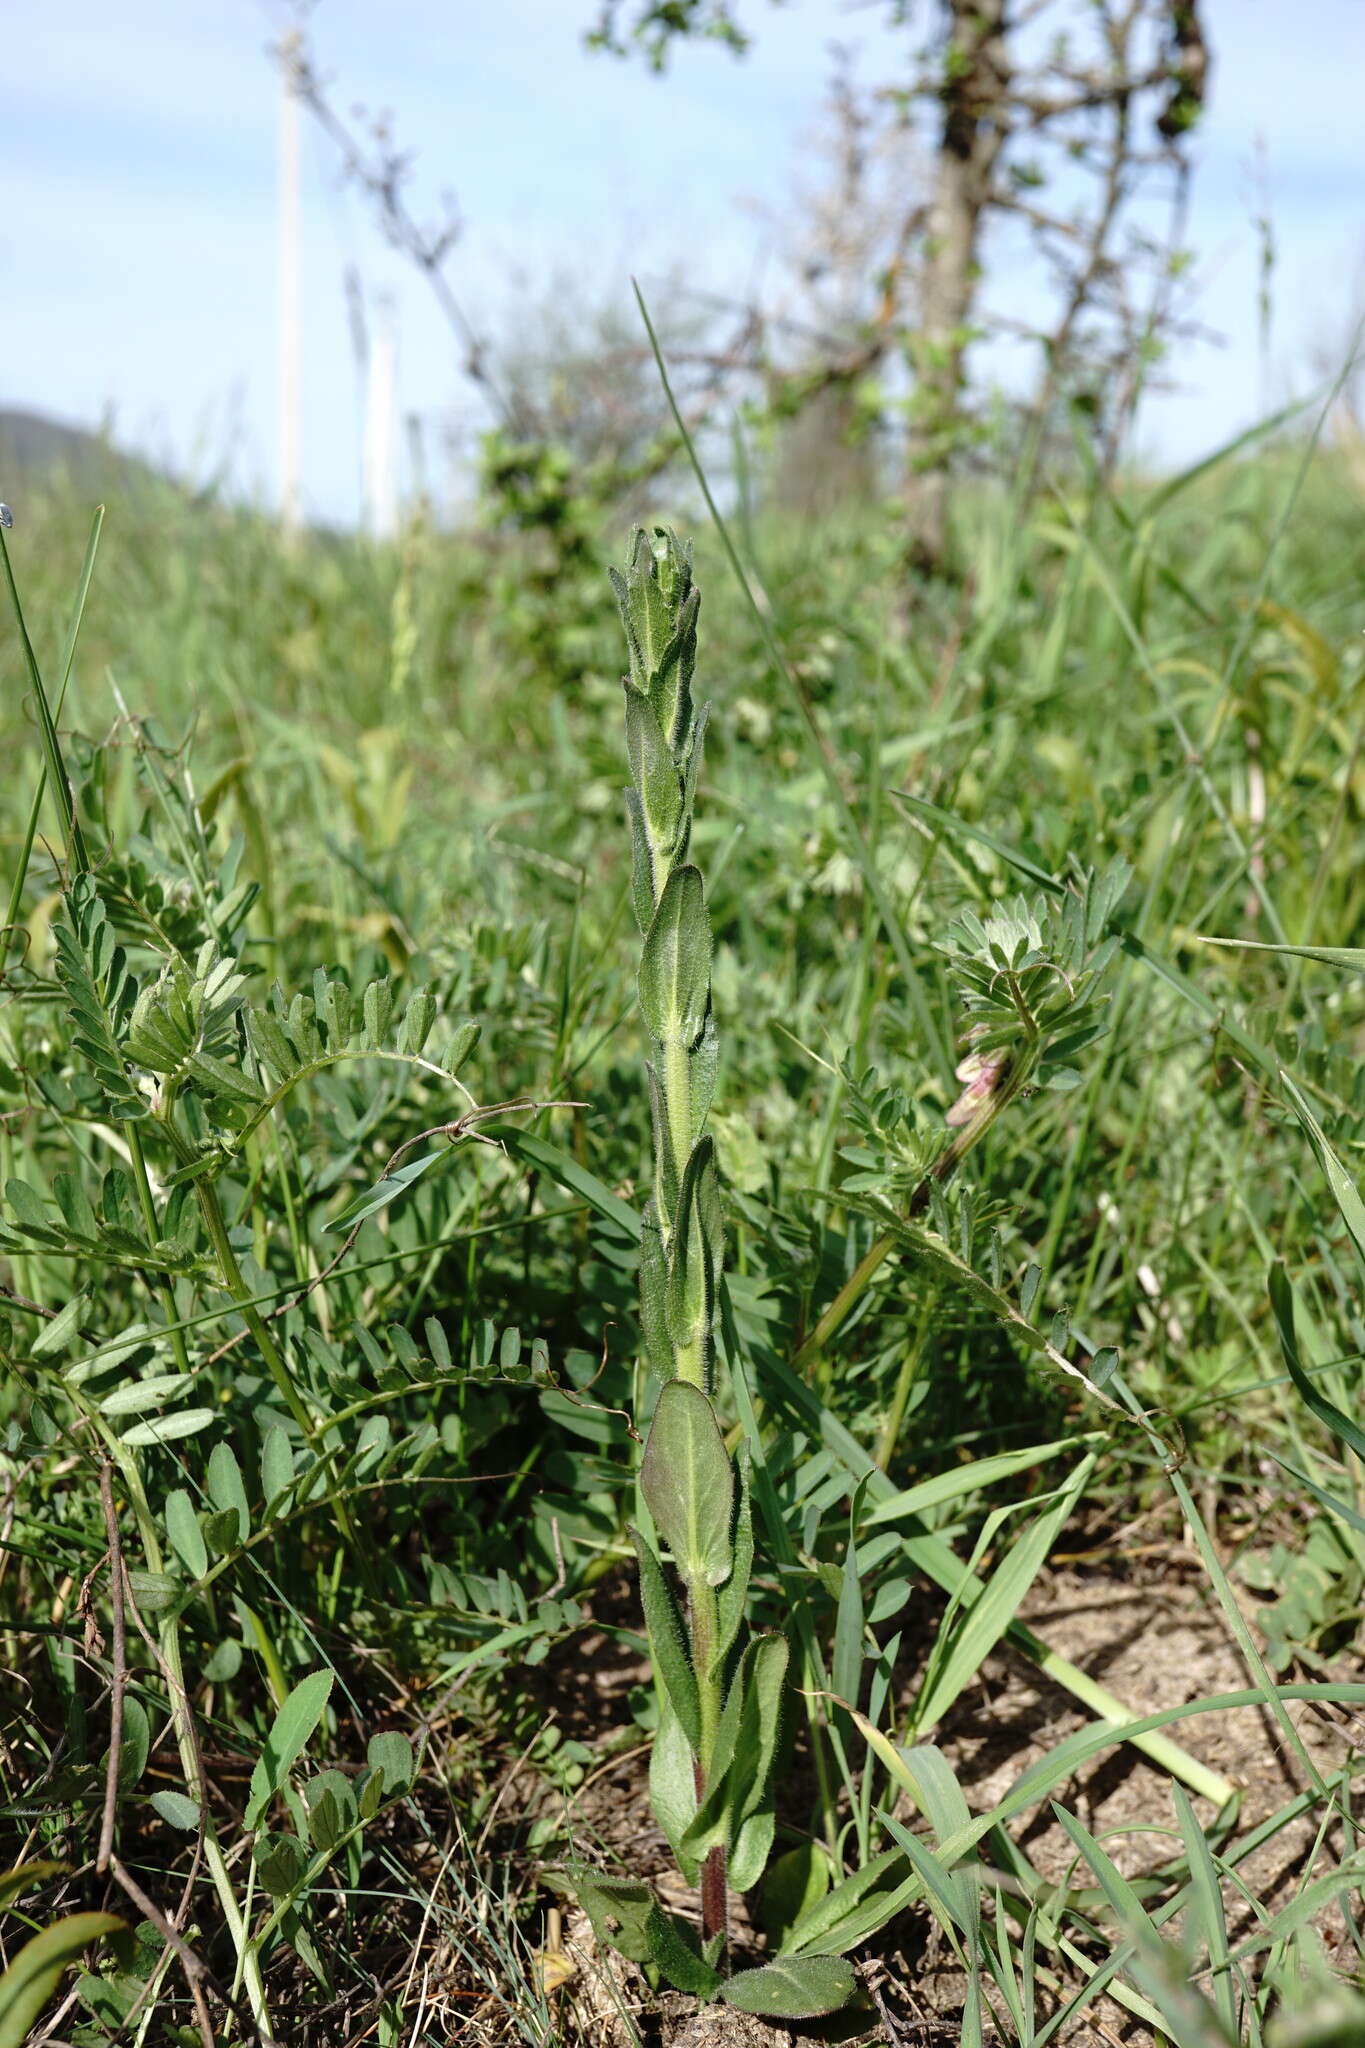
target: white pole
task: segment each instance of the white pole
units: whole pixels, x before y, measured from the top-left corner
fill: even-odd
[[[296,32],[284,38],[280,53],[281,90],[278,126],[277,265],[278,337],[278,433],[280,520],[286,535],[296,535],[301,523],[302,434],[301,425],[302,368],[301,325],[301,108],[294,77],[294,59],[301,40]]]
[[[399,530],[398,454],[397,443],[397,323],[393,299],[387,297],[379,302],[368,363],[365,441],[365,508],[367,529],[376,540],[392,539]]]

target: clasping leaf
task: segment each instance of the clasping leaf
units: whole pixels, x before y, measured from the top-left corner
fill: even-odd
[[[671,870],[644,942],[639,973],[640,1005],[651,1033],[660,1044],[691,1048],[702,1035],[710,1001],[711,935],[701,872],[689,864]]]
[[[691,1382],[670,1380],[661,1392],[641,1464],[641,1486],[652,1517],[663,1536],[684,1580],[714,1587],[723,1584],[733,1569],[732,1535],[734,1473],[709,1398]]]

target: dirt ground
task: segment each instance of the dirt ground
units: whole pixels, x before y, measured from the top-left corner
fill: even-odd
[[[1252,1681],[1196,1557],[1173,1541],[1088,1563],[1082,1556],[1039,1577],[1021,1614],[1042,1639],[1114,1694],[1137,1716],[1202,1697],[1245,1689]],[[995,1652],[934,1737],[954,1764],[973,1812],[991,1808],[1026,1769],[1090,1719],[1068,1692],[1043,1677],[1027,1655],[1008,1646]],[[586,1920],[566,1908],[560,1948],[572,1975],[561,1993],[572,2036],[610,2048],[629,2042],[626,2012],[644,2041],[674,2048],[783,2048],[786,2033],[712,2006],[699,2016],[689,2000],[654,1999],[633,1966],[597,1957]],[[888,1930],[869,1966],[877,2003],[856,2018],[856,2038],[907,2048],[958,2038],[964,1984],[951,1952],[924,1911],[913,1911]],[[1127,1744],[1103,1752],[1052,1794],[1097,1836],[1124,1874],[1134,1879],[1173,1859],[1176,1819],[1167,1776]],[[603,1758],[568,1801],[565,1819],[594,1860],[616,1852],[633,1872],[653,1878],[669,1906],[686,1914],[696,1908],[648,1811],[645,1749],[638,1742]],[[1182,1747],[1235,1783],[1241,1795],[1239,1834],[1279,1809],[1302,1787],[1302,1768],[1266,1710],[1251,1708],[1188,1719],[1172,1732]],[[569,1734],[600,1741],[603,1729],[628,1729],[627,1694],[648,1678],[648,1666],[624,1654],[614,1634],[580,1637],[572,1658],[545,1673],[545,1704]],[[1286,1900],[1315,1838],[1312,1816],[1280,1833],[1239,1868],[1253,1896],[1272,1908]],[[1075,1867],[1075,1850],[1045,1803],[1011,1823],[1011,1832],[1045,1880],[1062,1881]],[[1352,1746],[1365,1746],[1365,1728],[1338,1724],[1311,1705],[1290,1707],[1307,1751],[1321,1771],[1337,1766]],[[1143,2043],[1149,2033],[1116,2003],[1101,1999],[1065,2038],[1077,2048]],[[608,1622],[635,1626],[630,1587],[604,1592],[597,1612]],[[1229,1929],[1234,1942],[1255,1924],[1250,1906],[1229,1899]],[[806,1795],[799,1753],[788,1776],[795,1812]],[[754,1939],[741,1907],[734,1943],[741,1953]],[[913,1641],[904,1654],[907,1695],[912,1690],[917,1652]],[[1328,1920],[1320,1928],[1330,1952],[1346,1934]],[[798,2031],[830,2038],[831,2022]],[[1213,1820],[1212,1805],[1195,1801],[1202,1821]],[[1337,1675],[1360,1678],[1360,1659]]]

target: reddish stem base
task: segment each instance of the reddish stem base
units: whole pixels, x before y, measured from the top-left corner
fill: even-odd
[[[723,1957],[728,1925],[726,1854],[724,1846],[716,1845],[708,1854],[702,1868],[701,1881],[702,1923],[703,1942],[710,1942],[718,1933],[721,1937],[721,1955],[718,1961]]]

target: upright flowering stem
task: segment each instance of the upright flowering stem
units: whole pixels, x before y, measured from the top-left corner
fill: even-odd
[[[653,1197],[645,1212],[641,1272],[641,1313],[645,1353],[653,1374],[710,1393],[715,1295],[723,1254],[723,1226],[712,1140],[704,1133],[716,1069],[716,1037],[710,1004],[711,935],[702,875],[689,856],[693,807],[707,713],[694,707],[692,692],[700,595],[692,579],[690,556],[671,533],[636,532],[625,575],[613,572],[629,653],[629,676],[624,680],[626,740],[633,785],[625,792],[633,839],[632,900],[643,941],[639,980],[640,1004],[655,1047],[648,1069],[654,1144]],[[700,1699],[694,1766],[697,1800],[702,1798],[723,1705],[723,1657],[718,1653],[715,1586],[685,1571],[692,1656]],[[724,1937],[726,1886],[724,1846],[708,1850],[702,1869],[704,1935]]]
[[[715,1289],[723,1254],[723,1231],[712,1141],[704,1134],[716,1070],[716,1039],[710,1001],[711,936],[702,875],[689,856],[693,807],[707,713],[694,707],[692,692],[700,595],[692,579],[690,556],[671,533],[650,537],[638,530],[626,572],[612,575],[626,633],[630,674],[624,681],[626,738],[632,785],[625,793],[633,840],[632,903],[643,941],[639,978],[640,1005],[655,1045],[648,1071],[654,1136],[654,1193],[645,1215],[645,1246],[642,1262],[642,1325],[647,1362],[659,1378],[679,1377],[709,1393]]]
[[[711,1011],[711,932],[701,872],[688,856],[705,717],[692,701],[698,603],[689,557],[671,533],[639,531],[624,575],[613,575],[628,643],[630,674],[625,680],[626,735],[632,781],[626,795],[633,840],[632,897],[642,940],[638,989],[653,1049],[648,1068],[654,1151],[653,1192],[644,1212],[641,1255],[641,1330],[654,1401],[639,1472],[639,1493],[653,1528],[631,1529],[657,1689],[658,1719],[650,1763],[651,1804],[687,1881],[701,1890],[701,1927],[665,1908],[647,1881],[573,1866],[567,1874],[600,1939],[694,1997],[726,1999],[743,2010],[791,2019],[834,2011],[854,1993],[854,1974],[840,1956],[798,1956],[731,1976],[726,1967],[728,1893],[753,1889],[767,1869],[775,1834],[773,1782],[790,1652],[784,1635],[745,1630],[754,1545],[748,1445],[730,1455],[712,1400],[715,1309],[725,1245],[713,1141],[705,1130],[716,1070],[716,1038]],[[669,1558],[684,1597],[680,1600],[664,1559]]]

